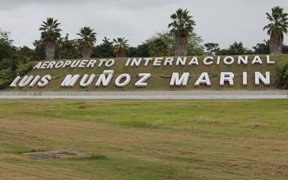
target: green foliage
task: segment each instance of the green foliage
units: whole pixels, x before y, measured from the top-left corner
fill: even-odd
[[[12,48],[10,44],[3,39],[0,39],[0,62],[1,60],[1,59],[8,58],[10,58],[13,53],[15,50],[16,49]]]
[[[68,38],[69,34],[66,34],[65,38],[60,38],[60,39],[56,41],[56,58],[59,59],[74,59],[81,58],[81,55],[78,47],[77,46],[77,40],[68,40]]]
[[[32,50],[25,46],[23,47],[17,48],[11,43],[14,41],[9,38],[10,33],[5,31],[0,30],[0,89],[2,89],[6,88],[17,75],[22,75],[26,73],[31,69],[31,65],[25,64],[28,63],[33,57],[33,50]]]
[[[267,18],[270,22],[270,24],[266,25],[263,29],[263,30],[267,30],[267,34],[270,35],[270,53],[273,54],[282,54],[282,44],[284,40],[284,33],[287,34],[288,30],[288,13],[284,13],[282,8],[278,6],[272,8],[272,12],[271,14],[267,13],[266,12]]]
[[[113,42],[109,41],[110,40],[106,37],[104,37],[102,44],[98,45],[92,49],[92,56],[90,57],[97,58],[105,58],[114,57],[113,50]]]
[[[234,42],[231,46],[230,44],[229,50],[228,48],[230,55],[235,55],[246,54],[247,49],[245,48],[242,42],[236,43],[238,42]]]
[[[32,68],[31,64],[26,60],[29,58],[21,56],[20,56],[9,59],[4,59],[0,64],[1,69],[0,72],[0,89],[3,89],[7,87],[13,80],[17,75],[21,76],[25,74],[31,70]]]
[[[148,43],[146,42],[142,43],[143,44],[136,46],[138,47],[130,47],[126,53],[126,56],[131,57],[148,57],[150,56]]]
[[[22,55],[20,56],[26,57],[28,61],[30,61],[34,60],[35,52],[34,50],[29,48],[30,47],[24,46],[23,47],[19,47],[17,50],[17,54]]]
[[[171,15],[171,19],[174,20],[168,26],[168,28],[172,28],[170,31],[171,34],[183,36],[187,37],[193,30],[193,26],[197,25],[196,24],[194,20],[192,19],[193,17],[189,15],[188,16],[189,12],[187,9],[184,10],[180,8],[175,13]]]
[[[168,42],[164,39],[160,37],[159,37],[157,38],[156,38],[151,41],[150,42],[148,46],[149,48],[150,55],[155,57],[156,56],[167,56],[169,53],[169,46]]]
[[[257,43],[256,46],[251,47],[254,49],[254,53],[257,54],[269,54],[270,52],[270,48],[269,50],[270,46],[270,40],[264,40],[264,43]]]
[[[249,54],[253,54],[253,51],[252,51],[247,48],[245,48],[242,42],[234,42],[232,45],[231,43],[228,49],[223,49],[216,51],[216,54],[219,55],[234,55]]]
[[[201,56],[205,54],[204,50],[204,46],[202,44],[203,41],[202,38],[195,33],[191,33],[191,35],[190,33],[188,38],[187,55],[190,56]]]
[[[60,38],[61,36],[60,32],[62,31],[59,27],[60,23],[56,22],[59,20],[55,20],[52,18],[47,18],[46,23],[44,20],[43,23],[39,29],[41,31],[41,38],[43,42],[45,45],[45,55],[46,59],[50,60],[55,59],[55,46],[56,40]]]
[[[43,23],[39,29],[39,30],[43,32],[41,32],[41,39],[45,41],[56,41],[59,37],[60,39],[61,35],[60,32],[62,31],[59,27],[60,23],[56,22],[59,20],[54,20],[54,19],[49,17],[46,21],[43,21]]]
[[[125,37],[121,38],[122,37],[117,37],[119,38],[113,39],[114,46],[113,44],[114,52],[114,53],[118,52],[120,50],[128,50],[129,46],[127,38],[126,40]]]
[[[166,56],[170,56],[175,54],[175,36],[170,33],[166,32],[160,32],[162,33],[158,33],[149,39],[145,41],[148,47],[149,56],[157,56],[157,51],[160,51],[158,50],[159,49],[163,52],[164,52]],[[156,45],[157,47],[157,44],[161,45],[161,47],[159,47],[157,48]],[[155,48],[156,46],[157,49],[155,50],[152,48]],[[161,44],[162,42],[162,45]]]
[[[27,73],[32,69],[32,65],[29,63],[24,64],[26,63],[19,63],[17,66],[16,72],[17,76],[21,76]]]
[[[8,85],[12,82],[11,81],[6,79],[1,79],[0,77],[0,89],[4,89],[8,86],[10,86]]]
[[[0,74],[0,89],[4,89],[5,88],[10,84],[14,77],[16,77],[16,73],[12,71],[11,72],[11,68],[6,68],[8,69],[1,69]]]
[[[81,58],[80,52],[78,47],[78,43],[77,40],[69,40],[68,37],[69,34],[66,34],[66,36],[64,38],[62,37],[57,40],[56,41],[55,54],[55,59],[72,59]],[[33,56],[31,60],[34,61],[40,61],[45,59],[45,45],[44,41],[40,39],[41,40],[36,40],[33,42],[34,48],[35,46]]]
[[[156,35],[146,41],[147,45],[148,45],[149,51],[150,56],[155,56],[155,50],[152,48],[160,49],[164,52],[166,56],[173,56],[175,53],[175,36],[172,34],[167,32],[163,32],[161,33],[156,33]],[[203,42],[202,38],[195,33],[190,33],[188,37],[187,55],[189,56],[196,55],[204,55],[204,47],[201,43]],[[158,46],[161,45],[161,48],[156,46]],[[156,55],[157,57],[157,52]],[[162,42],[162,46],[161,44]]]
[[[34,50],[34,54],[33,61],[40,61],[45,59],[45,46],[43,40],[36,40],[33,42],[34,48],[35,46]]]
[[[95,31],[89,27],[84,27],[82,28],[81,28],[79,33],[76,34],[80,36],[79,40],[78,38],[79,47],[82,48],[91,48],[93,47],[95,42],[96,42],[96,33],[92,31]]]
[[[217,43],[208,43],[204,44],[204,45],[210,55],[215,55],[220,49],[219,44]]]
[[[13,41],[14,40],[11,40],[9,36],[10,36],[10,32],[5,31],[1,29],[0,30],[0,61],[6,58],[11,58],[12,54],[16,51],[16,48],[12,45]]]
[[[121,38],[121,37],[116,38],[118,39],[113,39],[113,44],[114,42],[113,47],[113,53],[116,54],[116,57],[125,57],[125,52],[128,51],[129,47],[128,40],[124,38],[126,37]]]
[[[270,24],[266,25],[263,29],[263,30],[267,30],[267,34],[270,35],[272,35],[281,39],[282,39],[281,44],[283,41],[283,33],[286,33],[287,35],[288,23],[288,13],[284,13],[283,11],[284,9],[278,6],[272,8],[272,14],[266,13],[267,17],[267,18],[270,22]]]
[[[288,59],[284,60],[283,60],[278,63],[278,73],[276,82],[276,86],[279,88],[286,89],[288,89]]]

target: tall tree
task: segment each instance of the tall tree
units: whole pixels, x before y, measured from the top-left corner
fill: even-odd
[[[169,53],[169,45],[166,40],[160,37],[157,37],[159,38],[154,39],[148,44],[150,55],[151,56],[155,57],[156,56],[167,56]]]
[[[78,43],[77,39],[75,39],[69,40],[69,35],[67,32],[66,35],[63,39],[63,37],[59,38],[56,42],[56,54],[58,59],[74,59],[81,58],[81,54],[78,47]]]
[[[151,48],[155,48],[155,44],[154,46],[153,44],[158,41],[158,44],[160,40],[158,39],[162,39],[163,42],[164,40],[166,45],[162,42],[163,46],[161,47],[162,51],[163,52],[164,52],[166,56],[171,56],[175,54],[175,36],[172,34],[168,32],[160,32],[162,33],[157,33],[152,37],[148,39],[145,41],[148,46],[148,51],[150,56],[158,56],[157,55],[157,53],[155,54],[153,49]],[[166,49],[163,48],[165,47]]]
[[[128,51],[124,54],[126,54],[126,56],[131,57],[148,57],[150,56],[148,43],[143,42],[142,44],[137,46],[138,47],[129,47]]]
[[[232,44],[230,44],[230,47],[228,49],[230,55],[237,55],[246,54],[247,48],[245,48],[242,42],[235,42]]]
[[[253,51],[247,48],[245,48],[242,42],[235,42],[232,44],[230,44],[228,49],[219,49],[216,53],[216,55],[234,55],[249,54],[253,54]]]
[[[45,59],[45,47],[44,43],[42,39],[38,40],[36,40],[33,42],[34,48],[35,46],[34,50],[34,54],[33,61],[40,61],[44,59]]]
[[[81,28],[79,33],[76,34],[82,37],[78,39],[79,45],[81,49],[81,53],[83,58],[90,58],[92,54],[92,49],[94,46],[95,41],[96,43],[96,33],[89,27],[85,27]]]
[[[254,49],[254,53],[257,54],[269,54],[270,40],[264,40],[264,43],[258,43],[254,46],[252,48]]]
[[[25,57],[30,61],[32,61],[35,55],[35,51],[34,50],[29,48],[30,47],[24,46],[22,47],[18,47],[17,50],[17,54],[19,54],[21,56]]]
[[[209,54],[214,55],[220,50],[219,44],[217,43],[208,43],[204,44],[204,45],[207,50]]]
[[[56,40],[61,37],[61,33],[60,35],[61,30],[59,27],[60,23],[56,22],[59,20],[55,20],[52,18],[47,18],[46,23],[44,20],[43,23],[39,29],[41,32],[41,38],[46,46],[45,50],[46,52],[46,59],[50,60],[53,59],[54,59],[55,52]]]
[[[10,36],[10,32],[5,31],[0,29],[0,62],[5,58],[11,58],[11,56],[15,53],[16,49],[12,44],[13,43],[13,39],[12,41],[9,36]]]
[[[129,44],[127,44],[128,40],[125,40],[125,37],[122,38],[118,37],[117,39],[113,39],[114,46],[113,44],[114,52],[115,55],[116,53],[116,57],[125,57],[126,55],[125,56],[125,51],[127,51],[129,47]]]
[[[284,33],[287,34],[288,22],[288,14],[283,12],[283,8],[277,6],[273,8],[272,9],[272,14],[266,13],[267,17],[267,18],[271,23],[267,25],[263,28],[263,30],[267,30],[267,34],[270,35],[270,53],[273,54],[282,54],[282,44],[284,40]]]
[[[9,86],[9,85],[17,75],[21,76],[26,73],[30,70],[30,63],[26,64],[33,56],[33,50],[32,50],[27,47],[22,47],[18,48],[13,45],[13,41],[10,37],[10,33],[2,30],[0,28],[0,89],[3,89]]]
[[[172,34],[168,32],[163,32],[161,33],[157,33],[151,38],[145,41],[147,44],[149,48],[150,56],[152,56],[155,54],[151,53],[153,50],[151,44],[152,43],[157,39],[162,38],[160,39],[164,40],[167,45],[166,48],[168,48],[164,51],[166,56],[171,56],[175,55],[175,36]],[[195,55],[204,55],[204,48],[201,43],[203,42],[202,38],[195,33],[190,33],[188,37],[187,38],[188,43],[187,44],[187,54],[188,56]]]
[[[113,42],[112,42],[106,37],[104,37],[102,44],[100,44],[96,46],[92,49],[92,57],[94,58],[98,57],[96,58],[104,58],[115,57],[113,53]]]
[[[187,51],[188,39],[189,35],[193,30],[194,28],[192,27],[196,25],[196,24],[194,20],[193,21],[192,16],[188,15],[189,11],[186,9],[184,10],[180,8],[175,13],[171,15],[171,19],[174,21],[168,25],[168,28],[172,28],[169,32],[175,35],[175,40],[176,48],[175,55],[178,56],[185,56],[187,55]]]
[[[202,44],[203,40],[202,39],[200,35],[199,37],[196,33],[192,32],[194,33],[190,33],[188,38],[187,55],[190,56],[194,55],[194,56],[198,55],[196,56],[201,56],[205,54],[204,49],[205,49],[203,45]]]

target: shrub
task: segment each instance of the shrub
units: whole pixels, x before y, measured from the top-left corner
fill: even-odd
[[[8,67],[7,69],[2,69],[0,72],[0,89],[4,89],[8,87],[13,80],[14,80],[16,76],[21,76],[25,74],[31,70],[32,68],[32,67],[31,63],[25,63],[27,64],[21,63],[20,63],[16,65],[16,70],[14,71],[13,72],[12,67]]]
[[[16,74],[19,76],[21,76],[27,73],[28,72],[32,69],[32,67],[31,63],[28,63],[26,64],[21,63],[17,65]]]
[[[276,85],[278,88],[287,89],[288,89],[288,59],[284,60],[283,60],[278,63],[278,72],[277,76]]]

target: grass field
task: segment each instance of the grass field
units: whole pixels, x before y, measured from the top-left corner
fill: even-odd
[[[288,179],[288,99],[276,100],[28,100],[6,100],[0,99],[0,179],[10,180],[31,180],[35,179],[47,180],[84,179],[175,179],[242,179]],[[53,159],[49,160],[26,156],[22,153],[51,150],[66,150],[82,152],[89,155],[85,157],[77,157],[66,159]]]

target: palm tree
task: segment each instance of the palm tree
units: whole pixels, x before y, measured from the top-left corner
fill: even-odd
[[[47,18],[46,23],[44,20],[43,23],[39,29],[41,31],[41,38],[43,41],[46,47],[46,59],[50,60],[53,59],[54,59],[55,51],[56,40],[61,37],[61,33],[60,35],[61,29],[57,27],[61,24],[57,22],[59,20],[55,20],[52,18]]]
[[[270,35],[270,53],[273,54],[282,54],[282,44],[284,40],[284,33],[287,34],[288,22],[288,14],[283,12],[283,8],[282,8],[278,6],[272,8],[272,14],[266,13],[267,17],[267,18],[271,23],[267,25],[262,29],[265,30],[267,29],[267,34]]]
[[[113,46],[114,50],[114,54],[116,54],[116,57],[125,57],[125,51],[127,51],[129,47],[129,44],[127,44],[128,40],[125,40],[125,37],[121,38],[118,37],[117,39],[113,39],[113,42],[116,44]]]
[[[79,45],[81,49],[81,53],[83,58],[90,58],[92,54],[92,49],[96,40],[96,33],[89,27],[84,27],[80,29],[80,33],[77,33],[81,38],[78,39]]]
[[[187,51],[188,39],[189,35],[193,30],[193,26],[196,25],[195,21],[191,19],[193,17],[188,15],[189,12],[186,8],[183,12],[183,8],[182,10],[181,8],[177,10],[176,13],[172,14],[171,17],[173,20],[173,22],[168,25],[168,28],[172,28],[169,32],[175,35],[176,52],[175,53],[176,56],[185,56],[187,55]]]

